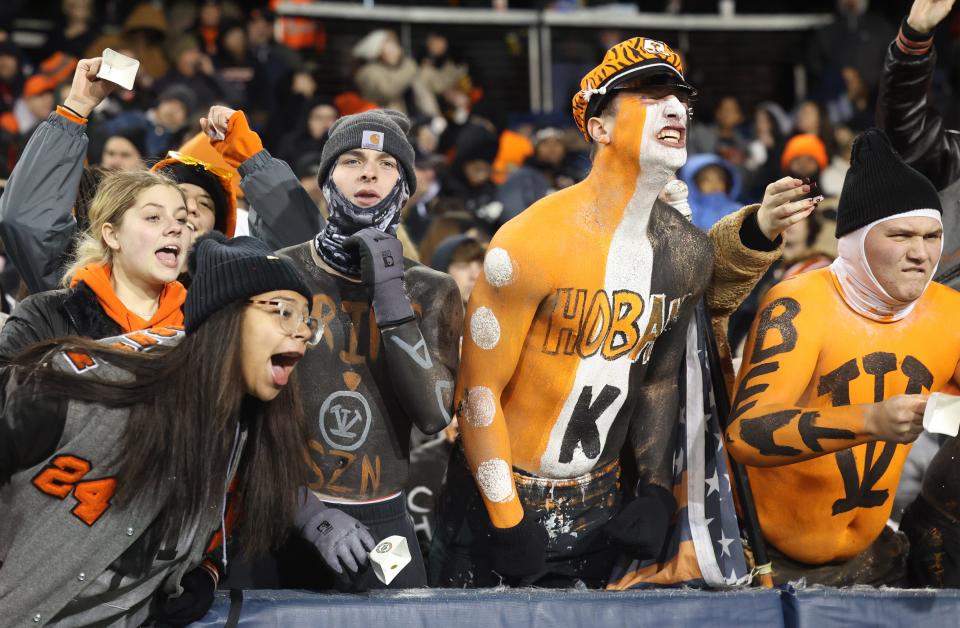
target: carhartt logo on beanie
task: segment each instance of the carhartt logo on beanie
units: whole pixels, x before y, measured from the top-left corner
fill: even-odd
[[[370,149],[385,152],[397,159],[411,195],[416,189],[417,184],[414,166],[414,150],[406,135],[410,128],[410,122],[406,115],[395,110],[377,109],[340,118],[332,125],[322,151],[318,179],[319,185],[323,186],[338,157],[345,152],[356,149]]]
[[[217,311],[239,300],[263,293],[278,290],[289,290],[299,293],[310,303],[312,299],[311,293],[299,272],[287,258],[277,255],[265,244],[256,238],[240,236],[228,240],[223,234],[213,231],[197,238],[188,260],[189,271],[192,276],[192,282],[184,304],[184,321],[187,333],[192,333],[208,318]]]
[[[936,188],[928,179],[907,164],[894,150],[886,134],[878,129],[868,129],[856,139],[852,149],[851,166],[845,177],[837,211],[836,238],[841,237],[878,220],[918,209],[934,209],[942,213],[942,208]]]

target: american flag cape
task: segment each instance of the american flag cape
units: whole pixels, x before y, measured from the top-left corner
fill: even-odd
[[[614,569],[608,588],[617,590],[655,586],[683,585],[720,588],[743,586],[751,582],[751,574],[746,564],[724,446],[723,435],[714,396],[711,367],[720,369],[719,365],[710,365],[707,348],[710,330],[697,323],[709,317],[694,317],[688,329],[683,374],[681,378],[679,428],[673,465],[675,497],[678,507],[663,560],[639,560],[623,557]]]

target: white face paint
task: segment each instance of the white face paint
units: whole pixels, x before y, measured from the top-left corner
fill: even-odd
[[[494,348],[498,344],[500,337],[500,325],[495,315],[489,308],[481,306],[475,310],[471,318],[470,325],[471,337],[475,344],[482,349],[489,350]]]
[[[659,172],[672,174],[685,164],[687,156],[686,148],[687,126],[687,109],[676,96],[671,95],[656,101],[650,101],[646,106],[646,115],[640,149],[640,159],[641,172]]]
[[[514,270],[513,263],[508,253],[505,249],[497,247],[491,249],[486,253],[483,266],[486,279],[491,286],[498,288],[508,285],[514,280]]]
[[[500,503],[508,501],[513,495],[513,485],[510,467],[504,460],[497,458],[481,462],[478,466],[476,474],[477,482],[487,500]]]

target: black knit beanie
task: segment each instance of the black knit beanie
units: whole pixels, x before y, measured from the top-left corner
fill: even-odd
[[[852,149],[851,166],[845,177],[837,210],[836,237],[841,237],[880,219],[919,209],[934,209],[942,213],[942,207],[936,188],[927,178],[905,163],[894,150],[886,134],[881,130],[874,128],[866,131],[856,138]]]
[[[401,167],[411,195],[416,190],[417,184],[414,167],[414,150],[406,135],[410,128],[410,122],[406,115],[394,110],[378,109],[339,118],[328,131],[329,136],[323,147],[318,176],[319,185],[323,186],[338,157],[345,152],[356,149],[371,149],[385,152],[397,159]]]
[[[241,236],[229,239],[219,232],[213,231],[198,237],[189,255],[188,266],[192,281],[184,306],[186,333],[192,333],[208,318],[217,311],[239,300],[263,293],[278,290],[291,290],[304,296],[309,305],[312,299],[311,293],[299,272],[290,260],[276,254],[265,244],[256,238]]]
[[[193,184],[201,188],[209,194],[214,204],[214,211],[215,219],[214,230],[225,231],[230,211],[227,195],[217,176],[205,170],[202,166],[177,162],[162,165],[160,172],[167,174],[178,183]]]

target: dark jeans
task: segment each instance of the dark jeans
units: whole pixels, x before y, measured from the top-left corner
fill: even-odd
[[[502,584],[566,588],[581,582],[592,589],[605,586],[620,551],[602,532],[602,528],[620,509],[619,467],[617,460],[578,479],[552,480],[514,471],[518,495],[526,511],[534,516],[548,531],[547,564],[543,571],[520,581],[508,581],[492,570],[489,557],[491,523],[459,443],[452,453],[443,490],[438,501],[437,522],[429,557],[429,580],[432,587],[490,587]]]
[[[960,588],[960,523],[942,513],[919,495],[913,503],[905,509],[900,528],[907,536],[910,542],[910,549],[907,561],[907,583],[912,587]]]

